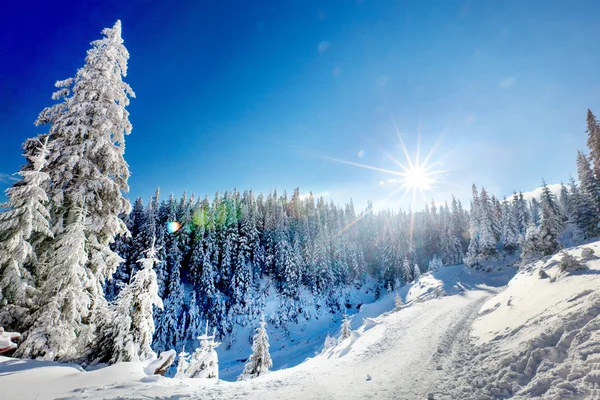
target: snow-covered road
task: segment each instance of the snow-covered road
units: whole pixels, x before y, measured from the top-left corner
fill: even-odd
[[[485,300],[494,292],[486,287],[479,290],[466,291],[460,294],[408,305],[398,312],[390,312],[374,319],[366,319],[364,325],[336,347],[295,367],[273,372],[266,376],[243,382],[230,382],[207,380],[183,380],[158,377],[144,377],[136,364],[123,364],[88,372],[71,371],[47,384],[45,390],[25,383],[40,379],[35,375],[46,375],[43,367],[15,371],[11,377],[14,383],[9,390],[9,399],[48,399],[52,398],[75,399],[146,399],[151,398],[174,399],[336,399],[403,399],[412,400],[425,399],[450,360],[452,342],[462,332],[467,332],[473,318]],[[34,363],[34,361],[18,361],[22,363]]]

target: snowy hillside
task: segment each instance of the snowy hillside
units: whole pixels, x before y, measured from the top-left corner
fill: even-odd
[[[313,357],[295,367],[272,372],[266,376],[243,382],[233,382],[191,379],[173,379],[154,376],[147,378],[140,363],[122,363],[92,371],[85,372],[75,365],[48,363],[0,358],[0,375],[11,374],[10,398],[33,398],[44,399],[63,398],[76,399],[91,398],[143,398],[152,397],[175,398],[183,396],[194,398],[305,398],[335,398],[338,393],[346,393],[346,398],[424,398],[444,370],[438,368],[449,363],[449,349],[456,335],[467,328],[484,301],[506,284],[516,270],[512,267],[499,268],[489,273],[468,270],[461,266],[443,267],[437,272],[423,275],[417,283],[403,287],[400,293],[406,305],[399,311],[394,311],[394,293],[389,293],[376,302],[364,305],[352,321],[352,336],[321,354],[314,356],[314,349],[299,344],[288,351],[296,357]],[[276,369],[286,360],[285,355],[274,352],[274,360]]]
[[[600,383],[600,260],[595,256],[583,257],[584,248],[590,248],[600,255],[600,241],[588,245],[571,248],[567,251],[586,268],[580,271],[560,272],[561,255],[557,254],[528,265],[512,279],[506,290],[486,301],[473,325],[474,343],[469,343],[464,336],[456,348],[450,374],[438,387],[439,398],[450,399],[473,397],[480,399],[497,398],[600,399],[600,391],[594,388]]]
[[[595,399],[594,385],[600,384],[600,324],[600,260],[594,256],[582,257],[583,247],[591,248],[600,255],[600,241],[568,250],[587,270],[560,272],[560,253],[526,266],[514,276],[516,269],[508,261],[496,263],[491,272],[481,272],[459,266],[445,267],[436,272],[423,275],[417,283],[403,287],[400,294],[405,303],[399,311],[394,310],[394,293],[389,293],[376,302],[364,305],[353,318],[351,336],[337,345],[315,356],[306,346],[290,344],[290,354],[309,358],[295,367],[279,370],[249,381],[240,382],[194,379],[174,379],[145,375],[141,363],[123,363],[86,372],[76,365],[0,358],[0,381],[10,379],[6,399],[74,399],[203,398],[320,399],[338,398],[340,393],[351,399],[425,399],[432,394],[435,399],[556,398]],[[285,356],[275,355],[275,363],[285,362]],[[541,269],[549,276],[542,277]]]

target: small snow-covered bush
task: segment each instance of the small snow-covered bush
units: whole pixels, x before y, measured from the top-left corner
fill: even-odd
[[[563,251],[561,254],[560,269],[561,273],[570,270],[579,270],[586,269],[587,267],[576,260],[572,255],[567,252]]]

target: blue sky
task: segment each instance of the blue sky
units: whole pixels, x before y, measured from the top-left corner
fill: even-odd
[[[72,76],[82,64],[90,42],[100,37],[100,31],[121,18],[125,43],[131,55],[127,80],[137,94],[129,108],[133,130],[126,143],[126,158],[132,171],[130,196],[148,198],[158,185],[162,192],[207,194],[235,188],[262,191],[301,188],[301,192],[323,193],[340,204],[352,198],[362,207],[368,198],[376,202],[398,187],[392,175],[333,161],[326,157],[388,169],[399,170],[385,153],[405,162],[393,124],[394,118],[410,155],[414,156],[421,131],[421,152],[425,154],[438,142],[431,160],[434,169],[445,171],[426,195],[436,201],[448,200],[451,192],[468,202],[473,181],[499,196],[508,195],[515,189],[532,190],[544,178],[550,183],[565,181],[575,172],[575,150],[585,147],[585,114],[588,107],[600,114],[600,49],[598,45],[600,2],[594,1],[287,1],[195,1],[163,2],[146,1],[108,2],[10,2],[0,15],[0,179],[4,188],[22,163],[20,144],[43,130],[32,125],[38,113],[51,102],[54,81]],[[400,193],[379,205],[404,208],[411,202]]]

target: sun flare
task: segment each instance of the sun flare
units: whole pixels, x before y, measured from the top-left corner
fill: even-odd
[[[426,190],[430,189],[435,180],[431,174],[424,168],[416,166],[408,169],[402,174],[404,179],[403,180],[408,188]]]

